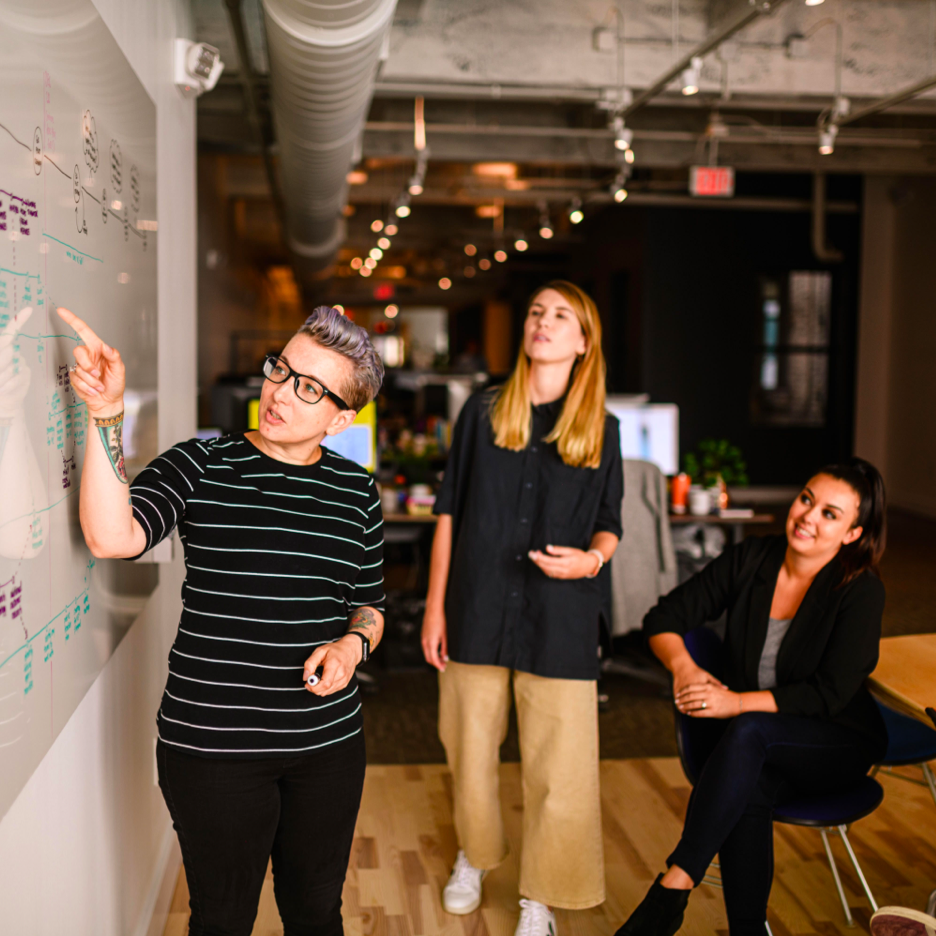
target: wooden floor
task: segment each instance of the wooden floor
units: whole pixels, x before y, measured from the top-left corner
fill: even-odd
[[[519,764],[505,764],[501,767],[505,818],[513,852],[505,863],[485,878],[483,908],[469,917],[452,917],[441,911],[440,896],[456,853],[449,774],[444,766],[369,766],[344,899],[345,932],[351,936],[511,936],[518,918],[517,861],[522,812]],[[608,896],[603,906],[587,911],[556,911],[559,936],[610,936],[644,895],[677,839],[690,789],[675,758],[602,761],[601,772]],[[936,887],[936,808],[927,790],[883,774],[884,805],[852,828],[850,837],[878,903],[924,909],[930,890]],[[775,827],[776,870],[768,918],[775,936],[854,934],[846,928],[818,831],[779,825]],[[704,884],[693,894],[681,935],[728,934],[721,892]],[[859,931],[867,931],[870,911],[840,839],[831,842]],[[283,933],[268,872],[252,936],[278,936]],[[180,875],[165,936],[183,936],[187,932],[188,896],[184,874]],[[918,769],[902,768],[907,776],[920,776]]]

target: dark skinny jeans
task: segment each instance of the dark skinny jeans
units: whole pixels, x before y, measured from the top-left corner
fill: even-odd
[[[363,734],[303,756],[254,759],[222,759],[193,756],[158,741],[157,760],[160,785],[179,839],[190,896],[191,916],[188,936],[251,936],[268,863],[272,855],[275,899],[284,925],[284,936],[342,936],[341,897],[364,780],[365,756]]]
[[[746,713],[725,722],[723,732],[709,756],[692,793],[681,840],[666,862],[684,870],[698,886],[715,856],[719,857],[730,936],[764,936],[767,905],[773,877],[773,806],[798,794],[829,792],[856,784],[868,771],[877,757],[872,745],[851,731],[816,718],[769,713]]]

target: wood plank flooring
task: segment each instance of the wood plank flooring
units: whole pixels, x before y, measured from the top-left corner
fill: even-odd
[[[344,895],[345,931],[352,936],[512,936],[518,916],[517,883],[522,808],[519,764],[501,766],[504,813],[512,852],[505,863],[485,878],[483,908],[468,917],[450,917],[441,909],[440,896],[456,853],[449,773],[443,765],[370,765]],[[610,936],[645,893],[677,839],[690,789],[675,758],[602,761],[601,774],[608,895],[604,905],[587,911],[556,911],[559,936]],[[880,775],[886,793],[883,805],[873,814],[854,825],[849,835],[878,903],[924,909],[929,892],[936,886],[936,807],[926,789],[884,774]],[[775,831],[776,870],[768,917],[774,936],[849,934],[826,860],[818,831],[777,824]],[[721,892],[704,884],[692,894],[682,936],[728,935]],[[831,843],[859,931],[867,931],[871,912],[838,835]],[[268,871],[252,936],[281,936],[282,931]],[[186,936],[188,915],[188,893],[183,872],[178,883],[165,936]],[[898,772],[919,778],[920,771],[903,767]]]

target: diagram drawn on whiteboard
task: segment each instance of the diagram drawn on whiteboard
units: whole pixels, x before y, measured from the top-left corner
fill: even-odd
[[[59,305],[71,309],[121,350],[129,372],[124,435],[128,471],[132,475],[157,454],[156,133],[155,107],[89,0],[58,6],[49,0],[5,0],[0,13],[0,144],[0,763],[0,816],[5,813],[142,608],[156,581],[155,566],[94,559],[85,545],[78,520],[78,494],[86,446],[92,443],[85,406],[71,389],[69,371],[78,337],[54,312]]]

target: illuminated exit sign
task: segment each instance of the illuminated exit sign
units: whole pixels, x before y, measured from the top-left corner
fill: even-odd
[[[690,192],[692,196],[707,197],[733,197],[735,189],[735,173],[733,167],[699,166],[692,166],[690,170]]]

